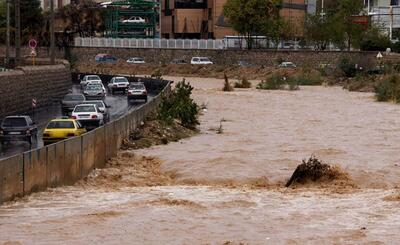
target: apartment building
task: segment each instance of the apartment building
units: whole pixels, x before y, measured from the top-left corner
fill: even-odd
[[[223,14],[223,7],[227,0],[161,0],[161,36],[164,38],[214,38],[218,39],[230,35],[238,35],[231,27]],[[309,11],[315,10],[315,0],[284,0],[281,15],[289,24],[289,30],[285,33],[289,33],[294,37],[299,37],[303,35],[305,14]]]
[[[382,28],[382,30],[386,32],[390,35],[391,39],[400,39],[400,0],[364,0],[364,4],[367,12],[370,17],[371,23],[377,25]]]

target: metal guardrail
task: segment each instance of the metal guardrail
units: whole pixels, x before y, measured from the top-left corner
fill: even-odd
[[[116,48],[140,48],[163,49],[207,49],[216,50],[220,49],[224,49],[224,40],[220,39],[215,40],[195,39],[191,40],[187,39],[140,39],[118,38],[82,38],[78,37],[74,39],[74,47],[81,47]]]
[[[161,100],[162,95],[168,95],[171,89],[169,81],[154,80],[152,83],[160,83],[158,85],[164,87],[160,93],[147,103],[116,120],[83,135],[79,136],[17,155],[0,161],[0,203],[14,199],[16,197],[27,195],[33,192],[41,191],[51,187],[74,184],[78,180],[87,176],[90,172],[96,168],[103,168],[108,160],[116,156],[119,149],[124,139],[128,137],[131,132],[138,127],[148,114],[157,108]]]

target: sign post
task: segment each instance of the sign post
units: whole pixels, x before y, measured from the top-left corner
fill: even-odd
[[[32,65],[35,66],[35,58],[37,54],[36,52],[37,42],[35,39],[30,39],[29,42],[29,47],[31,50],[30,56],[32,57]]]
[[[34,98],[32,98],[32,105],[31,103],[32,109],[32,120],[35,121],[35,109],[37,106],[37,100]]]

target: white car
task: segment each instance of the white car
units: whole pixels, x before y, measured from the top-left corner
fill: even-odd
[[[88,100],[90,101],[85,101],[81,103],[84,104],[94,104],[98,107],[99,111],[103,114],[105,123],[110,121],[110,115],[108,109],[111,107],[107,105],[101,100]]]
[[[93,81],[89,81],[86,85],[86,86],[90,85],[94,85],[97,84],[101,85],[101,86],[103,90],[104,94],[106,94],[106,89],[102,82],[97,80]]]
[[[198,65],[210,65],[214,63],[207,57],[192,57],[191,62],[191,64]]]
[[[147,90],[143,83],[131,83],[129,86],[127,95],[127,99],[128,103],[132,100],[144,100],[146,103],[148,99],[148,95]]]
[[[145,19],[141,18],[143,17],[134,16],[132,17],[131,17],[128,19],[120,21],[123,23],[145,23]]]
[[[128,63],[135,64],[144,64],[145,62],[143,58],[141,57],[133,57],[129,58],[126,62]]]
[[[127,78],[123,77],[113,77],[108,84],[108,90],[112,93],[110,94],[114,94],[115,91],[121,91],[124,93],[125,93],[129,85],[129,82]]]
[[[71,116],[74,119],[79,121],[83,126],[88,127],[95,127],[100,126],[104,124],[104,117],[102,112],[101,112],[96,104],[82,104],[75,106]]]
[[[297,66],[292,62],[282,62],[279,66],[279,67],[284,68],[296,68]]]
[[[80,84],[83,89],[89,82],[97,82],[95,81],[102,83],[102,81],[99,76],[95,75],[85,75],[81,81]]]

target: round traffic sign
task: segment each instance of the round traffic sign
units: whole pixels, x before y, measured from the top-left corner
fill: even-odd
[[[37,46],[37,41],[34,39],[30,39],[29,42],[29,46],[31,49],[35,49]]]

